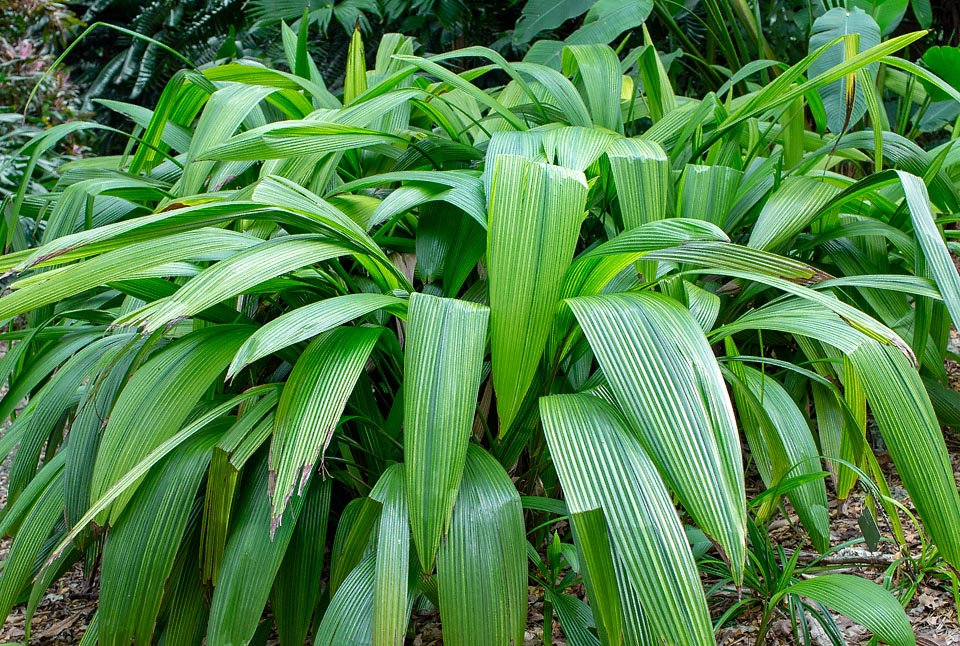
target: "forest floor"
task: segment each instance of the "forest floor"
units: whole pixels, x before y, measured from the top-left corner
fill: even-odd
[[[51,587],[44,596],[32,621],[30,644],[52,646],[78,644],[97,607],[96,580],[90,581],[78,563]],[[928,573],[922,577],[906,609],[921,646],[960,646],[960,627],[957,604],[948,584]],[[846,563],[843,571],[882,583],[885,571],[897,558],[891,542],[881,542],[877,552],[868,552],[862,546],[833,555]],[[834,546],[863,536],[858,521],[865,500],[861,492],[854,492],[844,504],[831,502],[831,541]],[[716,643],[721,646],[750,646],[756,643],[760,613],[759,608],[743,614],[718,632]],[[437,613],[414,615],[408,646],[443,646],[442,631]],[[775,519],[769,527],[771,539],[789,553],[796,549],[807,550],[795,517]],[[530,586],[528,620],[524,646],[543,645],[543,589]],[[0,646],[25,643],[24,605],[15,608],[0,631]],[[789,619],[783,615],[775,618],[764,642],[771,646],[798,645]],[[910,501],[887,455],[879,452],[878,457],[894,496],[910,508]],[[868,644],[869,632],[840,616],[833,616],[850,646]],[[956,479],[960,487],[960,435],[947,429],[945,435]],[[711,608],[714,618],[720,617],[736,598],[733,593],[712,598]],[[920,553],[919,535],[904,518],[904,526],[910,554],[915,557]],[[893,571],[893,581],[902,589],[910,586],[916,575],[903,566]],[[809,616],[812,646],[825,646],[831,643]],[[5,501],[9,460],[0,465],[0,505]],[[948,364],[952,387],[960,391],[960,365]],[[561,629],[554,623],[552,643],[556,646],[567,646]],[[9,538],[0,542],[0,559],[5,558]],[[852,560],[871,562],[870,566],[846,565]],[[753,485],[753,494],[759,493],[759,483],[750,480],[748,486]],[[802,552],[801,561],[816,556]],[[960,348],[960,337],[955,337],[956,350]]]

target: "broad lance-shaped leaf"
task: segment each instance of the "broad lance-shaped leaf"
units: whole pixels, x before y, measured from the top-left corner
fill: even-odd
[[[791,240],[807,227],[823,206],[840,193],[840,189],[829,183],[804,176],[789,176],[784,180],[779,189],[774,192],[763,207],[751,232],[748,246],[754,249],[772,250]]]
[[[491,345],[493,380],[496,393],[501,436],[507,432],[531,383],[546,342],[557,306],[563,276],[573,257],[587,196],[587,186],[583,173],[510,155],[503,155],[487,162],[494,164],[490,198],[488,246],[488,275],[491,312]]]
[[[179,195],[184,196],[192,195],[202,190],[203,185],[215,163],[208,161],[194,161],[198,153],[229,138],[256,107],[258,103],[277,90],[269,87],[236,83],[227,85],[212,94],[206,104],[192,136],[183,175],[180,181]]]
[[[664,219],[668,216],[669,197],[671,182],[669,157],[660,145],[653,141],[636,138],[624,138],[616,141],[608,147],[607,152],[620,206],[624,230],[630,230],[647,223]]]
[[[363,646],[371,643],[374,608],[374,595],[376,571],[376,554],[369,554],[353,569],[338,588],[325,612],[313,642],[314,646]]]
[[[622,565],[626,579],[638,597],[655,642],[697,646],[713,643],[713,630],[703,590],[689,544],[668,492],[654,465],[615,408],[600,398],[581,394],[551,396],[540,399],[540,409],[547,440],[574,524],[578,522],[578,514],[601,508],[605,519],[613,558]],[[595,579],[601,574],[609,575],[609,567],[590,573],[594,589],[602,582]],[[621,603],[632,596],[632,591],[619,584]],[[592,541],[591,549],[595,550],[599,542]]]
[[[305,643],[322,589],[322,574],[324,563],[324,555],[327,545],[326,538],[333,478],[313,481],[306,495],[296,526],[273,585],[270,600],[271,608],[274,614],[279,638],[283,643],[300,644]]]
[[[405,359],[404,404],[404,447],[406,464],[405,475],[411,527],[420,560],[425,572],[431,572],[441,538],[447,531],[460,484],[476,407],[486,340],[489,309],[465,301],[441,298],[415,293],[410,298]]]
[[[403,646],[413,598],[410,592],[409,561],[410,555],[410,528],[408,522],[407,498],[404,480],[405,464],[394,464],[385,471],[369,496],[383,505],[381,514],[377,539],[377,557],[374,593],[373,628],[373,646]]]
[[[170,575],[176,554],[186,527],[197,489],[209,463],[210,452],[226,425],[219,423],[192,437],[162,462],[153,467],[108,536],[103,555],[100,618],[100,642],[103,646],[150,642],[160,608],[165,583]],[[230,422],[221,418],[218,422]]]
[[[294,495],[284,511],[284,523],[274,528],[275,520],[271,518],[270,500],[267,494],[268,476],[265,456],[255,464],[244,489],[239,495],[233,526],[224,553],[212,599],[206,637],[207,643],[228,646],[242,646],[250,643],[255,633],[287,548],[295,530],[300,511],[309,491],[302,497]]]
[[[91,485],[90,501],[96,501],[155,448],[181,430],[199,400],[225,368],[239,346],[249,335],[253,328],[239,325],[222,325],[195,331],[181,338],[155,355],[137,371],[123,389],[112,411],[100,442]],[[111,504],[110,521],[115,520],[135,490],[134,485]],[[98,516],[98,524],[105,524],[105,513]]]
[[[755,419],[755,424],[760,427],[768,423],[773,436],[768,438],[763,432],[746,433],[755,459],[767,487],[775,486],[771,473],[770,454],[774,451],[769,446],[772,441],[780,444],[777,448],[786,460],[784,478],[818,474],[821,470],[818,450],[805,417],[789,394],[778,381],[753,368],[741,365],[733,367],[762,410],[755,412],[767,419]],[[801,485],[787,494],[815,548],[822,553],[830,547],[829,516],[825,483],[821,478]],[[740,397],[738,403],[746,432],[748,414],[744,414],[743,409],[749,405]],[[760,466],[761,458],[768,461]]]
[[[382,328],[341,327],[320,336],[310,344],[297,361],[284,387],[277,410],[270,454],[270,477],[269,490],[272,503],[272,532],[279,523],[287,501],[297,488],[302,490],[314,468],[317,458],[322,458],[358,377],[375,345]]]
[[[38,558],[45,558],[48,554],[44,548],[46,541],[62,514],[63,500],[63,490],[62,469],[58,467],[56,476],[34,498],[22,525],[18,530],[10,546],[3,562],[3,570],[0,576],[0,615],[5,621],[13,607],[18,601],[22,592],[31,579],[33,569]]]
[[[875,637],[892,646],[915,646],[916,642],[912,627],[899,601],[887,590],[858,576],[843,574],[825,574],[800,581],[786,589],[784,593],[795,594],[810,598],[858,622],[873,632]]]
[[[272,353],[320,334],[349,321],[381,309],[386,309],[393,313],[402,313],[405,305],[403,300],[393,296],[377,294],[357,293],[330,298],[294,309],[271,320],[256,330],[242,346],[234,358],[228,371],[228,377],[236,374],[245,366]]]
[[[579,88],[585,97],[594,124],[622,134],[624,129],[621,108],[621,91],[623,78],[620,62],[614,50],[606,44],[577,44],[564,47],[561,54],[562,70],[567,77],[577,75]]]
[[[740,444],[732,407],[716,360],[697,321],[676,301],[655,293],[632,293],[575,298],[566,301],[578,320],[636,437],[699,527],[717,542],[737,582],[741,580],[746,554],[746,506]]]
[[[437,569],[441,615],[446,643],[468,646],[511,646],[522,644],[527,611],[527,566],[522,506],[515,486],[502,466],[480,447],[471,444],[468,449],[462,481],[449,531],[438,552]]]
[[[868,403],[898,472],[924,524],[945,561],[960,568],[960,499],[942,433],[921,379],[905,356],[898,350],[866,339],[850,357],[866,393]]]
[[[254,237],[233,231],[214,229],[200,229],[131,244],[81,262],[30,276],[27,284],[0,299],[0,319],[6,319],[49,304],[55,303],[89,289],[125,278],[149,268],[184,260],[215,260],[263,242]]]
[[[261,283],[308,265],[351,253],[350,249],[342,245],[329,242],[328,238],[311,234],[283,236],[269,240],[234,255],[206,269],[169,297],[156,301],[137,311],[117,319],[115,325],[139,324],[144,331],[160,329],[173,322],[196,314],[226,299],[237,295]]]
[[[809,47],[811,53],[839,37],[847,37],[842,41],[833,45],[821,56],[810,65],[809,73],[811,79],[881,43],[880,28],[871,16],[858,8],[849,9],[838,7],[826,12],[814,21]],[[856,74],[850,74],[819,89],[826,110],[828,129],[837,134],[854,126],[866,113],[866,101],[863,90],[855,85]],[[867,67],[871,78],[875,78],[878,65],[874,63]],[[859,47],[853,47],[850,41],[854,34],[858,37]]]
[[[928,269],[941,293],[946,307],[955,326],[960,330],[960,277],[944,241],[943,236],[937,226],[930,208],[930,202],[926,186],[921,178],[902,171],[896,171],[903,187],[907,207],[910,213],[917,241],[923,253]]]

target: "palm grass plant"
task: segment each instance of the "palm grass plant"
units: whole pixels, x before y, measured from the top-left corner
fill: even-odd
[[[12,460],[0,532],[14,537],[0,577],[0,614],[25,601],[29,619],[46,589],[77,561],[100,576],[100,604],[84,643],[260,644],[275,626],[282,644],[404,644],[413,608],[439,608],[446,644],[522,644],[527,612],[528,552],[537,577],[550,578],[552,606],[572,644],[712,644],[714,629],[694,556],[707,552],[736,586],[751,586],[747,528],[765,524],[790,502],[813,549],[830,549],[829,495],[845,499],[861,482],[891,540],[905,539],[867,433],[868,417],[875,424],[945,569],[960,567],[960,501],[939,424],[956,422],[957,396],[944,385],[947,334],[960,319],[960,284],[941,227],[959,212],[952,145],[930,153],[886,129],[871,77],[878,63],[922,77],[959,101],[960,94],[930,72],[895,55],[921,33],[865,45],[854,36],[833,36],[763,88],[739,83],[699,99],[675,95],[652,44],[623,60],[607,45],[566,45],[556,66],[510,61],[480,46],[433,58],[416,57],[411,39],[387,34],[368,70],[358,34],[352,42],[342,95],[328,92],[297,33],[282,30],[291,73],[239,62],[177,73],[151,111],[114,101],[107,105],[135,123],[125,154],[71,162],[51,194],[20,193],[5,208],[3,272],[10,291],[0,299],[0,320],[10,322],[0,374],[9,384],[0,415],[14,419],[0,443]],[[770,599],[805,598],[847,614],[890,644],[914,644],[907,618],[890,592],[853,576],[834,574],[798,582]],[[538,552],[545,522],[568,519],[567,548],[555,543],[545,563]],[[768,491],[748,521],[744,461],[754,464]],[[846,123],[839,136],[807,129],[805,116],[836,118]],[[586,585],[587,603],[565,592],[561,561]],[[458,74],[444,64],[451,56],[478,64]],[[36,246],[26,245],[23,227],[39,232]],[[67,133],[48,132],[32,151]]]

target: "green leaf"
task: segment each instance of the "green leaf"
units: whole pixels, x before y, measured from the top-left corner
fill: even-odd
[[[339,521],[331,553],[331,565],[328,595],[335,599],[339,588],[362,560],[371,540],[371,535],[376,524],[379,520],[383,506],[369,497],[354,498],[344,509]]]
[[[824,604],[839,613],[851,618],[866,627],[885,643],[895,646],[914,646],[916,642],[911,625],[901,605],[889,591],[861,577],[847,574],[825,574],[800,581],[789,587],[784,593],[800,595]]]
[[[458,300],[440,298],[414,293],[410,300],[405,358],[404,413],[404,444],[406,488],[410,514],[410,524],[424,573],[431,572],[441,537],[447,533],[463,472],[481,377],[489,312],[487,308]]]
[[[350,321],[381,309],[402,315],[405,304],[403,300],[389,295],[369,294],[348,294],[323,300],[294,309],[274,318],[256,330],[239,349],[228,370],[228,378],[236,375],[245,366],[282,349],[318,335]]]
[[[910,4],[919,24],[922,29],[930,29],[932,25],[933,15],[930,0],[911,0]]]
[[[545,598],[551,603],[570,646],[601,646],[601,642],[589,629],[594,626],[593,615],[589,606],[577,597],[553,592],[550,588],[544,590]]]
[[[455,88],[461,90],[481,104],[489,108],[505,119],[514,129],[522,131],[527,129],[525,124],[514,113],[501,103],[485,92],[481,90],[461,76],[455,74],[443,67],[431,61],[419,57],[406,55],[398,55],[394,58],[403,62],[409,63],[449,84]]]
[[[517,23],[513,36],[514,43],[521,44],[529,42],[542,31],[555,29],[568,20],[583,14],[594,4],[593,0],[528,0],[523,8],[521,17]]]
[[[909,0],[849,0],[847,9],[859,8],[873,17],[880,28],[883,36],[888,35],[897,28],[905,14]],[[923,29],[929,28],[929,24]]]
[[[566,127],[552,128],[544,131],[542,137],[543,146],[548,162],[576,170],[585,171],[604,153],[612,142],[618,139],[616,135],[608,131],[597,128],[572,126]]]
[[[58,477],[53,478],[43,490],[38,492],[34,503],[15,537],[3,562],[3,570],[0,576],[0,615],[5,621],[13,607],[29,584],[33,569],[38,559],[45,559],[50,545],[45,543],[47,539],[61,515],[63,505],[62,468],[57,471]]]
[[[585,97],[594,124],[622,134],[623,124],[620,104],[622,77],[619,60],[615,52],[608,45],[569,45],[564,47],[562,57],[562,69],[567,76],[577,75],[581,92]]]
[[[700,528],[716,541],[728,561],[736,581],[743,577],[746,533],[745,500],[740,444],[732,409],[716,360],[698,324],[679,303],[658,294],[635,293],[576,298],[566,301],[579,322],[628,421],[632,431]],[[690,469],[692,460],[699,466]]]
[[[815,77],[835,67],[856,55],[880,44],[881,40],[880,28],[871,16],[858,8],[834,8],[817,18],[814,22],[809,47],[811,53],[840,37],[847,37],[847,41],[832,45],[825,53],[810,65],[810,76]],[[828,129],[835,134],[844,131],[860,121],[866,111],[866,104],[863,92],[855,83],[855,75],[849,75],[818,89],[827,112]],[[868,65],[871,79],[875,79],[877,72],[877,64]],[[849,53],[851,36],[858,38],[859,45]]]
[[[640,26],[646,20],[653,8],[653,0],[598,0],[592,4],[584,19],[583,25],[566,39],[567,44],[608,44],[625,31]]]
[[[165,584],[170,575],[176,553],[184,534],[197,490],[210,459],[210,452],[223,430],[223,424],[216,424],[191,438],[151,470],[110,532],[104,548],[100,592],[100,644],[148,643],[154,630]]]
[[[897,470],[925,526],[944,559],[956,568],[960,562],[960,499],[943,437],[931,404],[920,378],[908,360],[899,350],[867,340],[850,357],[866,392],[868,402]]]
[[[803,176],[788,176],[764,205],[751,232],[748,246],[755,249],[775,250],[785,245],[806,228],[824,206],[833,198],[840,193],[840,189],[826,182]]]
[[[618,576],[603,508],[599,507],[592,510],[573,514],[571,526],[582,564],[582,574],[595,621],[603,643],[621,644],[627,631],[627,623],[645,630],[645,622],[642,615],[626,616],[636,604],[625,604],[621,602]],[[623,589],[624,594],[633,594],[632,589]]]
[[[462,481],[449,531],[438,552],[437,563],[441,617],[446,642],[468,646],[508,646],[522,643],[527,613],[527,570],[524,529],[520,499],[513,482],[498,462],[476,445],[469,445]]]
[[[922,179],[902,171],[896,171],[904,190],[906,204],[910,213],[916,239],[923,254],[928,269],[938,288],[955,327],[960,328],[960,277],[931,211],[927,189]]]
[[[330,514],[330,501],[333,480],[328,478],[319,482],[314,482],[308,491],[290,542],[285,553],[271,593],[271,608],[275,616],[278,635],[283,644],[302,644],[306,640],[321,592],[328,519]]]
[[[200,192],[214,166],[214,162],[196,160],[199,153],[220,143],[232,135],[261,101],[277,90],[268,87],[234,84],[218,90],[211,95],[206,104],[194,131],[184,165],[184,171],[179,183],[179,195],[186,196]]]
[[[266,459],[253,466],[254,470],[238,502],[236,518],[224,554],[212,600],[206,638],[208,643],[229,646],[240,646],[248,644],[256,631],[270,592],[295,528],[304,497],[294,496],[287,507],[282,525],[271,517],[270,499],[267,492],[268,478]]]
[[[630,587],[619,585],[621,600],[636,595],[655,641],[678,644],[701,645],[713,642],[713,631],[703,591],[689,545],[669,494],[654,465],[617,411],[601,399],[587,395],[559,395],[540,399],[540,410],[549,447],[575,524],[581,513],[601,508],[606,522],[613,558],[621,564]],[[590,572],[595,590],[599,574],[609,575],[609,568]],[[583,533],[577,528],[577,538]]]
[[[257,238],[233,231],[202,229],[128,245],[86,261],[31,276],[28,283],[17,289],[18,282],[13,284],[15,291],[0,299],[0,319],[6,319],[65,299],[86,290],[134,275],[148,268],[185,260],[216,260],[262,242]]]
[[[371,493],[371,498],[382,504],[377,549],[373,612],[373,646],[404,646],[412,602],[409,590],[410,527],[408,523],[408,513],[404,471],[406,465],[394,464],[380,478]]]
[[[753,368],[742,366],[742,377],[745,383],[762,407],[782,448],[786,460],[787,476],[794,477],[817,474],[821,472],[818,450],[805,417],[789,394],[778,381]],[[815,480],[792,490],[788,496],[815,548],[822,553],[830,547],[829,515],[825,483],[821,480]],[[767,487],[776,486],[777,482],[767,481]],[[751,450],[755,457],[764,453]]]
[[[490,324],[493,377],[498,403],[501,436],[508,431],[530,386],[548,337],[558,301],[563,274],[572,259],[586,202],[587,186],[583,173],[503,154],[495,159],[490,199],[490,219],[488,239],[488,273],[491,314]]]
[[[960,47],[935,46],[927,49],[922,58],[923,64],[933,73],[956,90],[960,90]],[[944,101],[953,98],[936,85],[921,77],[920,80],[932,101]]]
[[[137,463],[180,430],[205,392],[222,372],[238,347],[250,335],[251,327],[226,325],[202,329],[184,336],[154,356],[136,372],[121,392],[101,438],[91,485],[91,502],[99,499]],[[113,503],[109,519],[115,521],[131,496],[133,487]],[[97,518],[101,525],[107,520],[106,514]],[[137,442],[131,442],[130,437],[137,437]],[[150,424],[144,425],[144,419],[150,420]]]
[[[352,570],[337,590],[325,612],[313,642],[314,646],[370,646],[373,627],[376,556],[370,553]]]
[[[624,138],[616,141],[608,147],[607,152],[620,206],[624,229],[629,230],[650,222],[666,219],[669,213],[670,186],[671,182],[669,158],[663,148],[655,142],[637,138]]]
[[[311,155],[320,155],[352,149],[366,148],[383,144],[407,144],[406,140],[399,136],[355,126],[339,123],[305,120],[301,121],[283,121],[264,125],[244,132],[198,153],[197,160],[239,161],[258,161],[274,159],[286,159]]]
[[[737,197],[737,190],[743,173],[733,168],[722,166],[708,166],[688,164],[684,169],[679,188],[678,217],[702,219],[721,227],[726,222]]]
[[[317,337],[300,356],[284,387],[277,410],[269,461],[271,478],[269,488],[272,509],[271,532],[276,529],[288,500],[295,490],[300,496],[316,465],[316,459],[322,460],[352,390],[383,328],[340,327]]]
[[[348,55],[346,75],[344,81],[344,105],[351,105],[357,97],[367,91],[367,75],[362,37],[359,24],[357,24],[352,34],[348,50]]]
[[[186,318],[268,280],[308,265],[351,253],[350,249],[338,244],[333,244],[326,238],[307,234],[303,235],[284,236],[263,242],[218,263],[203,271],[172,295],[116,320],[115,325],[128,325],[137,324],[146,332],[162,328],[174,321]]]
[[[638,62],[640,79],[642,80],[644,93],[651,120],[655,123],[659,123],[677,107],[676,97],[666,70],[661,59],[645,26],[643,30],[644,38],[644,48],[641,53]]]

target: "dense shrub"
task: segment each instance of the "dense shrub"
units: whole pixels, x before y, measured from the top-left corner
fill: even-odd
[[[492,49],[473,47],[447,55],[479,64],[458,74],[444,66],[447,57],[419,58],[409,38],[385,35],[368,70],[359,32],[353,34],[341,94],[328,92],[298,33],[282,28],[289,73],[241,61],[176,73],[150,112],[116,100],[108,106],[138,124],[126,154],[70,163],[52,192],[13,203],[3,231],[10,251],[0,262],[12,292],[0,298],[0,320],[14,321],[0,375],[9,381],[0,416],[15,418],[0,442],[13,457],[0,532],[14,536],[0,581],[0,615],[25,600],[30,616],[45,589],[79,559],[100,571],[100,605],[87,637],[101,643],[242,644],[277,628],[282,644],[402,644],[412,608],[438,607],[447,644],[522,643],[529,568],[572,643],[710,643],[714,631],[697,563],[764,605],[764,630],[775,612],[833,609],[860,621],[890,645],[914,643],[897,597],[875,584],[841,573],[800,581],[793,563],[777,563],[763,528],[790,504],[812,549],[831,550],[828,498],[864,488],[884,539],[905,544],[904,524],[867,437],[868,410],[908,492],[925,536],[924,567],[949,572],[960,565],[960,501],[939,423],[956,424],[957,395],[944,386],[948,332],[960,318],[960,283],[941,228],[959,213],[953,140],[930,152],[888,128],[878,74],[916,77],[956,102],[960,93],[937,75],[895,55],[923,33],[882,40],[877,24],[860,11],[822,15],[808,56],[794,66],[748,67],[717,94],[693,98],[674,93],[660,55],[650,43],[619,56],[607,45],[560,44],[542,63],[508,62]],[[747,501],[743,460],[755,465],[766,491]],[[510,80],[500,87],[477,87],[493,73]],[[544,546],[545,524],[567,529]],[[587,603],[567,590],[582,580]],[[916,561],[905,557],[902,571],[917,575]]]

